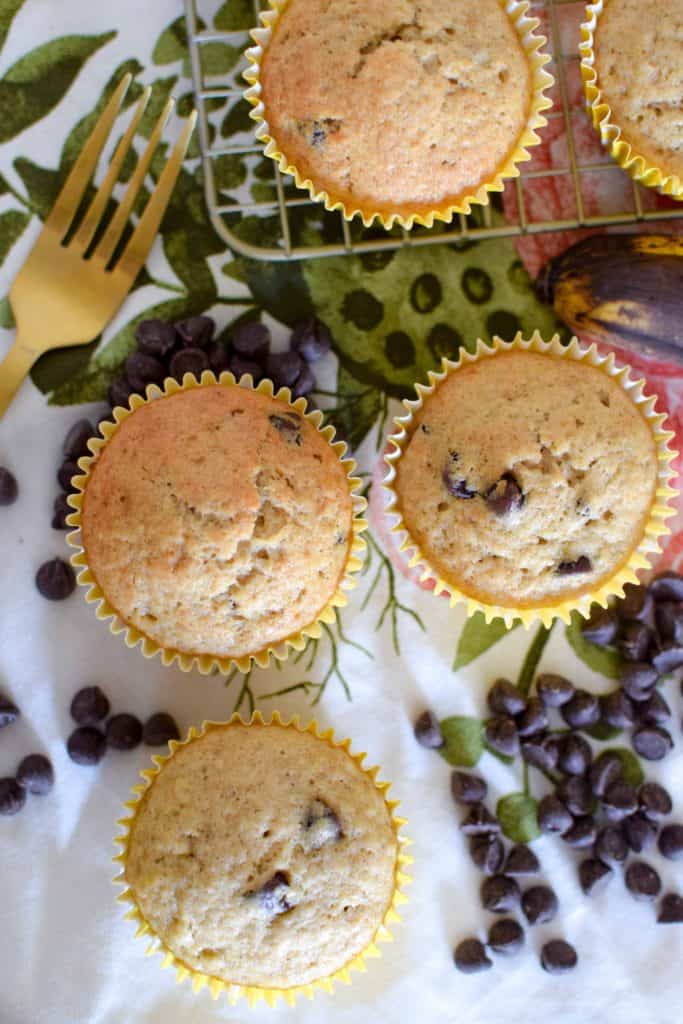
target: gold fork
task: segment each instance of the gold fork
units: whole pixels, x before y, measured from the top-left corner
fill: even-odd
[[[119,205],[92,252],[88,251],[101,223],[103,215],[151,92],[148,86],[140,98],[128,128],[118,144],[104,179],[72,238],[65,242],[132,78],[128,73],[120,82],[77,159],[36,242],[10,290],[9,298],[17,326],[16,340],[0,366],[0,419],[35,360],[50,349],[87,343],[100,333],[123,301],[149,253],[179,173],[196,121],[196,110],[190,115],[139,221],[121,254],[111,262],[175,101],[170,98],[160,116]]]

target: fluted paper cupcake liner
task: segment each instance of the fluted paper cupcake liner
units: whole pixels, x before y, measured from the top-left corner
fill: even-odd
[[[147,955],[159,953],[164,957],[160,966],[175,968],[177,983],[190,979],[195,992],[208,986],[214,1000],[224,993],[233,1005],[243,996],[252,1006],[262,1000],[273,1007],[281,997],[292,1006],[300,995],[311,999],[318,988],[331,993],[336,982],[351,983],[351,971],[366,971],[366,960],[382,955],[378,943],[392,941],[391,926],[400,921],[397,908],[408,901],[402,889],[412,880],[405,871],[413,859],[404,852],[409,841],[401,831],[407,820],[395,814],[400,802],[388,799],[387,794],[391,784],[377,779],[381,769],[364,767],[365,753],[351,753],[351,740],[336,740],[332,728],[322,731],[315,719],[306,726],[301,725],[297,716],[285,722],[276,711],[267,723],[257,710],[246,723],[237,712],[226,722],[204,722],[199,729],[192,727],[184,741],[170,741],[170,754],[153,756],[154,767],[141,772],[144,782],[133,787],[133,797],[124,805],[130,813],[116,823],[125,831],[114,840],[122,849],[113,860],[121,869],[112,881],[125,887],[116,899],[128,907],[125,917],[137,923],[136,937],[147,938]],[[397,845],[393,893],[387,909],[370,942],[339,969],[307,984],[287,988],[255,986],[227,982],[189,967],[167,946],[145,918],[126,879],[126,867],[132,828],[144,796],[156,778],[179,749],[199,740],[210,731],[229,728],[235,724],[252,727],[277,728],[293,728],[301,732],[308,732],[331,747],[342,749],[383,796],[390,818]]]
[[[581,26],[581,42],[579,47],[581,59],[581,72],[587,104],[594,128],[598,131],[601,141],[617,164],[635,180],[645,186],[655,188],[663,194],[683,202],[683,179],[676,174],[668,173],[665,167],[657,166],[640,153],[633,142],[624,137],[624,129],[617,123],[607,98],[602,94],[594,50],[596,26],[608,0],[598,0],[586,6],[587,19]],[[647,18],[647,10],[643,7],[643,16]]]
[[[308,192],[312,200],[323,204],[328,211],[340,211],[347,222],[359,215],[367,228],[377,219],[387,231],[397,224],[410,230],[416,224],[431,228],[436,220],[447,223],[457,214],[470,214],[472,204],[488,205],[490,192],[503,192],[505,181],[520,176],[519,164],[530,159],[528,149],[541,142],[536,130],[548,124],[542,112],[552,106],[552,100],[544,94],[553,85],[553,77],[544,69],[551,57],[541,51],[547,39],[536,34],[540,21],[527,15],[530,5],[526,0],[498,0],[513,24],[530,67],[531,84],[529,112],[526,123],[511,152],[497,168],[489,180],[469,188],[429,211],[385,213],[375,210],[370,206],[349,203],[344,199],[317,187],[314,181],[302,174],[280,149],[277,141],[271,134],[261,94],[260,74],[263,55],[271,39],[275,27],[289,0],[270,0],[271,8],[261,13],[262,26],[253,30],[251,34],[256,44],[245,52],[250,65],[243,74],[249,85],[244,96],[252,106],[250,117],[257,123],[256,138],[265,145],[264,154],[276,162],[281,172],[292,176],[297,187]]]
[[[196,667],[205,675],[216,670],[226,675],[234,666],[241,672],[247,672],[254,661],[259,667],[266,667],[272,657],[280,661],[287,659],[290,649],[301,651],[309,638],[318,639],[322,633],[322,625],[334,622],[337,608],[345,606],[347,602],[346,592],[357,585],[353,575],[361,568],[366,544],[360,534],[368,527],[363,515],[367,503],[359,493],[361,479],[355,476],[356,462],[346,457],[347,445],[341,441],[334,441],[335,431],[331,425],[322,426],[323,413],[318,410],[307,412],[305,397],[292,402],[289,388],[281,388],[276,392],[270,380],[263,380],[255,387],[251,375],[244,375],[238,382],[232,373],[223,372],[218,379],[211,371],[204,371],[199,382],[193,375],[186,373],[181,384],[171,378],[166,378],[163,387],[148,385],[145,396],[131,395],[129,408],[118,406],[113,411],[114,422],[104,421],[98,426],[102,437],[91,438],[88,445],[92,454],[78,459],[81,475],[74,476],[71,483],[76,492],[68,496],[69,505],[76,510],[67,517],[67,525],[77,528],[67,536],[67,543],[76,550],[70,561],[78,571],[77,581],[86,589],[85,600],[94,605],[97,618],[109,622],[111,633],[124,635],[126,646],[139,648],[147,659],[160,655],[165,666],[176,663],[186,673]],[[82,543],[81,514],[90,475],[102,452],[123,421],[147,402],[161,400],[184,390],[218,385],[226,387],[242,387],[276,399],[312,424],[335,452],[346,474],[352,502],[352,537],[344,570],[334,593],[311,624],[276,643],[239,657],[192,653],[161,645],[124,619],[108,600],[88,564],[88,554]]]
[[[481,610],[487,622],[499,616],[509,627],[517,619],[526,627],[539,620],[548,626],[557,617],[568,623],[572,610],[587,616],[593,603],[605,606],[610,597],[623,596],[625,584],[638,582],[637,572],[648,568],[653,555],[662,552],[658,539],[671,533],[663,521],[676,513],[667,503],[679,493],[670,486],[676,474],[669,465],[677,454],[667,446],[674,434],[664,429],[665,415],[655,412],[656,396],[647,397],[644,393],[645,380],[631,380],[628,366],[617,366],[613,355],[601,356],[595,345],[584,349],[575,338],[565,347],[556,334],[548,343],[536,331],[528,341],[519,332],[511,343],[495,337],[489,346],[479,339],[473,354],[463,350],[456,362],[443,358],[441,372],[429,371],[427,385],[416,384],[417,399],[403,401],[408,414],[395,418],[397,432],[389,436],[386,460],[389,469],[383,484],[390,498],[385,513],[396,520],[390,531],[401,537],[400,551],[409,553],[409,567],[422,567],[421,582],[434,581],[434,593],[448,595],[452,606],[459,602],[466,602],[468,615]],[[403,519],[395,485],[397,465],[412,435],[414,415],[445,379],[465,365],[516,349],[534,352],[585,363],[600,370],[619,384],[639,410],[651,429],[656,448],[658,464],[657,481],[651,508],[639,542],[622,565],[610,577],[588,592],[561,600],[549,600],[547,605],[524,607],[486,602],[460,589],[456,583],[443,577],[411,535]]]

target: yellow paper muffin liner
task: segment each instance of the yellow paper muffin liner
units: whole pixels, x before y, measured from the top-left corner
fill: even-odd
[[[683,201],[683,180],[678,175],[667,173],[666,169],[652,163],[638,151],[634,144],[623,137],[621,128],[615,121],[612,110],[600,87],[598,71],[595,63],[594,40],[598,20],[608,0],[599,0],[586,6],[587,20],[581,26],[581,40],[579,48],[581,59],[581,72],[587,104],[594,128],[598,131],[601,141],[617,164],[635,180],[645,186],[654,188],[676,200]],[[643,17],[647,17],[647,9],[643,7]]]
[[[256,44],[245,52],[250,66],[243,72],[249,86],[244,95],[253,108],[249,116],[257,123],[256,138],[265,145],[265,155],[275,161],[282,173],[293,176],[296,186],[308,192],[312,200],[323,204],[327,211],[340,211],[347,222],[359,215],[367,228],[377,219],[387,231],[397,224],[408,230],[417,224],[431,229],[435,221],[450,222],[455,214],[470,214],[472,204],[488,205],[488,193],[503,191],[505,180],[520,176],[519,164],[530,159],[528,149],[541,142],[536,130],[548,124],[542,112],[552,106],[552,100],[544,94],[553,84],[553,77],[544,69],[551,57],[540,50],[548,40],[534,33],[541,21],[527,15],[530,5],[526,0],[498,0],[514,26],[529,64],[531,77],[530,106],[527,121],[512,151],[496,169],[490,180],[482,183],[471,191],[467,189],[435,209],[386,213],[375,210],[369,206],[357,205],[317,187],[311,179],[303,175],[279,149],[277,141],[271,134],[261,94],[260,75],[261,63],[275,27],[289,0],[270,0],[271,8],[261,13],[262,26],[250,32]]]
[[[125,887],[116,899],[127,906],[126,919],[135,921],[137,925],[136,937],[148,938],[147,955],[163,954],[162,968],[175,968],[177,984],[190,978],[195,993],[208,985],[214,1000],[224,993],[233,1005],[243,996],[252,1006],[262,1000],[273,1007],[281,997],[292,1006],[299,995],[311,999],[318,988],[331,993],[335,982],[351,983],[351,971],[366,971],[366,960],[382,955],[378,943],[393,941],[390,927],[401,920],[397,908],[408,901],[403,889],[412,880],[405,870],[413,859],[404,850],[411,843],[401,831],[407,820],[395,814],[400,802],[386,797],[391,784],[378,780],[379,767],[364,768],[365,753],[351,753],[351,739],[337,740],[331,728],[321,731],[315,719],[303,727],[297,715],[284,722],[276,710],[268,723],[257,710],[246,723],[237,712],[226,722],[205,721],[199,729],[191,727],[185,741],[170,740],[170,754],[153,756],[154,767],[141,772],[143,782],[133,787],[133,797],[124,805],[130,813],[117,822],[125,831],[114,840],[122,849],[112,860],[121,868],[112,881]],[[252,727],[293,728],[300,732],[307,732],[331,747],[343,749],[360,771],[370,778],[384,798],[398,846],[394,874],[394,888],[389,905],[370,942],[342,967],[331,974],[304,985],[285,988],[254,986],[226,982],[189,967],[174,954],[145,918],[126,879],[126,866],[132,829],[144,797],[156,778],[178,750],[200,739],[211,731],[228,728],[235,724]]]
[[[495,337],[489,346],[478,338],[473,354],[462,349],[458,361],[443,359],[441,372],[429,371],[427,385],[416,384],[417,399],[403,401],[408,414],[395,418],[397,432],[388,437],[389,449],[385,457],[389,469],[383,483],[390,499],[384,512],[397,520],[390,530],[402,537],[399,550],[412,553],[409,558],[409,567],[422,566],[420,581],[435,581],[434,593],[449,595],[451,607],[461,601],[466,603],[468,616],[482,610],[487,622],[499,616],[509,627],[517,619],[526,627],[539,620],[547,627],[557,617],[568,623],[572,610],[586,617],[593,602],[605,607],[610,596],[623,596],[625,584],[638,582],[637,571],[649,568],[649,556],[662,552],[658,539],[671,533],[664,521],[676,513],[667,503],[679,493],[670,485],[675,473],[669,464],[678,454],[667,446],[675,434],[664,429],[665,415],[655,413],[656,396],[647,397],[644,393],[645,380],[631,380],[628,366],[617,367],[613,353],[602,357],[594,344],[589,348],[581,347],[576,337],[565,347],[557,334],[547,343],[537,331],[526,341],[519,332],[511,343]],[[411,536],[401,514],[400,500],[395,488],[397,465],[412,435],[413,419],[416,413],[449,375],[474,362],[514,350],[528,350],[588,364],[600,370],[619,384],[638,408],[651,429],[656,446],[658,463],[657,482],[651,508],[639,543],[613,575],[589,592],[538,606],[509,606],[486,602],[459,589],[457,584],[443,578],[416,541]]]
[[[85,596],[87,603],[95,605],[96,618],[109,621],[111,633],[123,633],[126,645],[132,648],[138,646],[147,659],[160,655],[165,666],[176,664],[187,673],[195,667],[204,675],[216,671],[227,675],[234,667],[244,674],[254,661],[261,668],[268,666],[271,656],[280,661],[286,660],[291,649],[301,651],[309,638],[320,638],[323,625],[335,622],[336,609],[347,605],[346,592],[358,584],[353,575],[362,567],[366,544],[360,534],[368,527],[363,515],[367,504],[365,498],[358,493],[362,482],[355,474],[356,461],[346,457],[347,445],[342,441],[334,441],[335,431],[331,425],[322,426],[323,414],[320,410],[306,412],[306,399],[302,397],[292,402],[289,388],[275,390],[271,380],[263,380],[255,387],[251,375],[245,374],[238,382],[232,373],[223,372],[218,379],[211,371],[204,371],[199,382],[190,372],[184,375],[182,384],[169,377],[164,382],[163,389],[154,384],[147,386],[145,399],[139,395],[131,395],[129,408],[118,406],[112,411],[114,422],[103,421],[98,428],[103,436],[91,438],[87,443],[92,455],[81,457],[77,463],[83,475],[74,476],[71,483],[76,492],[68,495],[68,502],[75,511],[66,518],[67,525],[77,528],[67,536],[67,543],[77,551],[71,556],[71,564],[78,569],[77,582],[87,589]],[[313,622],[305,628],[259,650],[239,657],[192,653],[161,645],[123,618],[108,600],[89,566],[87,552],[82,544],[81,514],[90,475],[103,450],[125,419],[149,401],[161,400],[184,390],[217,385],[228,387],[241,387],[273,398],[290,408],[308,421],[327,442],[338,457],[347,477],[352,503],[352,538],[344,571],[333,594]]]

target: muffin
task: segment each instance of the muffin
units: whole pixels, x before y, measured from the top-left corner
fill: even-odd
[[[609,140],[606,135],[602,141],[615,141],[619,149],[614,153],[622,164],[640,157],[637,178],[656,169],[655,180],[645,180],[646,184],[660,185],[668,178],[667,193],[683,199],[683,61],[681,57],[683,38],[683,3],[679,0],[606,0],[588,10],[594,14],[594,27],[584,26],[584,39],[588,44],[582,52],[592,90],[589,100],[593,101],[594,121],[607,131],[612,126]]]
[[[260,717],[249,726],[237,718],[222,724],[209,724],[201,734],[177,747],[133,806],[133,815],[124,844],[122,881],[129,887],[127,896],[162,945],[185,967],[230,985],[288,990],[329,978],[352,963],[374,941],[395,899],[400,863],[398,825],[374,772],[364,771],[360,758],[348,754],[348,743],[336,746],[328,734],[320,738],[313,725],[305,732],[296,725],[264,724]]]
[[[537,23],[526,21],[522,30],[498,0],[424,0],[418,5],[410,0],[288,0],[260,56],[250,51],[252,61],[260,60],[259,91],[247,96],[262,103],[265,128],[284,158],[283,165],[295,168],[298,176],[346,210],[378,215],[384,220],[429,215],[459,204],[496,178],[521,146],[537,140],[526,131],[540,96],[535,46],[527,31]]]
[[[505,611],[557,607],[584,595],[597,593],[625,567],[642,542],[651,551],[651,514],[661,485],[660,458],[650,406],[644,410],[642,395],[631,396],[621,378],[610,374],[574,342],[570,350],[541,342],[521,343],[499,343],[495,354],[482,346],[478,356],[459,365],[453,364],[408,420],[405,435],[395,437],[394,507],[410,540],[445,584],[486,607]]]
[[[295,407],[265,391],[215,382],[199,387],[189,387],[142,404],[123,418],[99,452],[84,482],[80,516],[81,542],[89,576],[120,620],[158,648],[198,658],[241,659],[268,650],[312,626],[330,602],[341,604],[338,593],[358,528],[346,465],[339,458],[340,445],[329,445],[330,430],[320,431],[303,414],[303,399]]]

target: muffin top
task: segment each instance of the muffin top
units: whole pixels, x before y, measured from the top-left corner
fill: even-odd
[[[531,92],[529,66],[515,30],[498,0],[364,0],[289,0],[264,54],[260,77],[266,120],[279,148],[304,176],[331,195],[380,213],[420,212],[443,206],[491,179],[514,149],[528,118]]]
[[[665,173],[683,176],[683,0],[611,0],[598,18],[595,36],[595,62],[599,87],[613,111],[612,121],[622,129],[623,137],[641,154]]]
[[[186,965],[228,982],[286,988],[308,983],[342,968],[371,941],[390,904],[394,888],[397,841],[383,794],[345,751],[293,728],[233,724],[213,731],[177,751],[146,792],[132,827],[125,875],[143,915],[168,946]]]
[[[531,607],[585,593],[611,576],[639,544],[656,488],[657,456],[653,434],[640,412],[617,382],[592,366],[562,357],[516,350],[481,358],[448,375],[414,417],[410,439],[397,465],[396,491],[405,526],[435,569],[467,595],[504,606]]]
[[[183,391],[148,403],[129,415],[104,447],[87,484],[82,513],[82,537],[88,563],[100,587],[121,618],[164,647],[189,653],[239,657],[262,650],[311,624],[334,593],[343,573],[352,537],[352,504],[346,473],[334,451],[315,427],[280,401],[240,387],[216,385]]]

